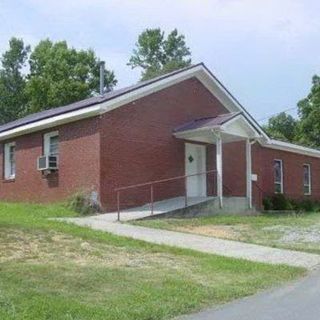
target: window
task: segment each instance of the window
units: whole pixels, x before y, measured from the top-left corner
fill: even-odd
[[[59,151],[59,138],[58,131],[53,131],[55,132],[50,132],[45,134],[44,137],[44,155],[58,155]]]
[[[309,164],[304,164],[303,167],[303,185],[304,195],[311,195],[311,168]]]
[[[14,179],[15,177],[16,172],[15,153],[15,142],[13,142],[5,144],[4,149],[4,178],[8,180],[10,179]]]
[[[283,171],[282,160],[274,160],[274,187],[275,193],[283,193]]]

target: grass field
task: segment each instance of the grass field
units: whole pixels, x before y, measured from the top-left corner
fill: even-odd
[[[190,251],[149,244],[54,221],[48,221],[48,217],[75,216],[74,212],[57,205],[48,206],[0,203],[0,320],[23,319],[78,319],[140,319],[168,319],[174,316],[198,310],[206,306],[218,304],[252,294],[262,289],[294,279],[304,273],[302,269],[280,266],[267,265],[197,253]]]
[[[137,221],[133,224],[150,227],[192,233],[221,238],[259,244],[269,246],[309,252],[320,254],[320,213],[307,213],[297,216],[279,213],[275,214],[266,214],[258,216],[231,216],[221,215],[188,219],[164,219]]]

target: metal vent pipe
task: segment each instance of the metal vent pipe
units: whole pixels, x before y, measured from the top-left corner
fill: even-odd
[[[105,67],[105,63],[106,62],[102,61],[100,63],[100,88],[99,92],[100,90],[100,92],[101,97],[104,93],[104,81]]]

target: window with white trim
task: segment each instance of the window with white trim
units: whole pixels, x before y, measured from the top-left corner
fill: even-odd
[[[4,178],[7,180],[14,179],[16,174],[16,170],[15,153],[15,146],[16,148],[15,142],[10,142],[12,143],[6,143],[4,146]]]
[[[59,136],[58,131],[53,131],[55,132],[51,132],[44,134],[44,155],[58,155],[59,151]]]
[[[274,189],[275,193],[283,193],[283,165],[282,160],[275,159],[274,162]]]
[[[311,195],[311,168],[310,164],[304,164],[303,167],[303,185],[304,195]]]

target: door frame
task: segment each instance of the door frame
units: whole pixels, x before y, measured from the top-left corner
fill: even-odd
[[[195,146],[199,148],[198,150],[200,150],[201,164],[202,169],[196,173],[204,172],[208,170],[206,170],[207,162],[207,146],[203,144],[187,142],[185,142],[184,159],[185,157],[185,175],[192,174],[187,172],[188,164],[187,154],[188,152],[188,146]],[[207,175],[205,174],[201,175],[192,177],[186,179],[186,192],[187,196],[191,196],[189,195],[190,194],[189,185],[190,181],[196,180],[197,178],[199,186],[201,183],[202,185],[198,195],[191,195],[192,196],[205,197],[207,197]]]

